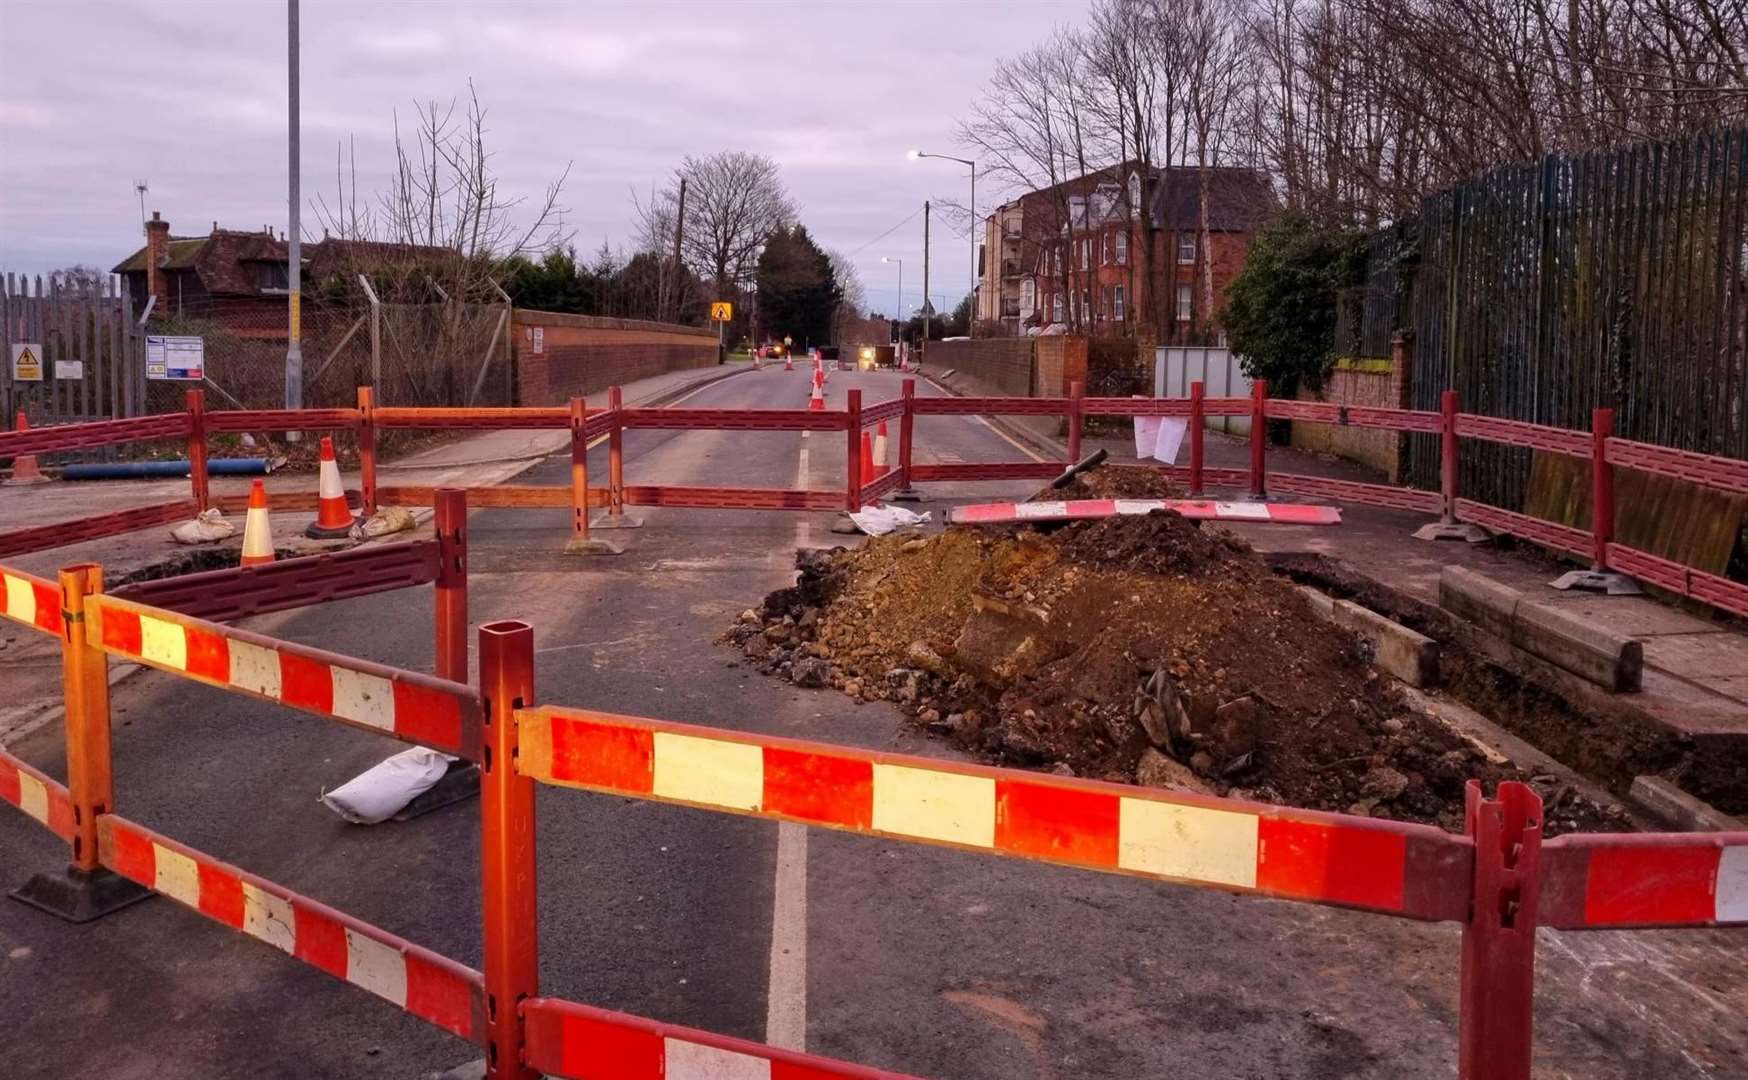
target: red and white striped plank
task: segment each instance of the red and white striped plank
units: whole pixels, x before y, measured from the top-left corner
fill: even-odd
[[[1472,868],[1467,841],[1430,827],[1289,809],[1018,771],[962,764],[578,710],[544,707],[518,711],[520,772],[542,782],[1055,863],[1433,920],[1465,918]]]
[[[1341,522],[1340,510],[1333,507],[1295,504],[1190,500],[1091,499],[1054,502],[1000,502],[953,507],[949,511],[948,522],[959,524],[997,524],[1032,521],[1082,520],[1146,514],[1161,509],[1172,510],[1189,519],[1241,522],[1316,525],[1333,525]]]
[[[472,687],[286,642],[109,596],[94,596],[87,601],[87,631],[89,643],[107,652],[219,687],[276,702],[475,761],[480,760],[481,716],[478,694]]]
[[[58,637],[62,634],[62,598],[58,584],[7,568],[0,568],[0,616]]]
[[[527,1065],[544,1075],[578,1080],[846,1080],[908,1080],[902,1075],[565,1001],[537,997],[523,1004]]]
[[[268,881],[189,848],[115,815],[98,817],[99,859],[103,866],[231,928],[270,945],[337,978],[363,988],[418,1018],[475,1043],[483,1043],[483,980],[480,973]]]
[[[71,842],[75,833],[72,801],[67,788],[16,757],[0,750],[0,800],[10,803],[66,841]]]
[[[1639,834],[1573,834],[1544,843],[1542,854],[1542,882],[1538,923],[1560,929],[1660,928],[1748,925],[1748,832],[1725,833]]]

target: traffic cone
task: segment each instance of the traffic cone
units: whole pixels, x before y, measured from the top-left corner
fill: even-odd
[[[794,367],[792,354],[787,354],[785,357],[785,371],[793,371]]]
[[[314,539],[334,539],[346,536],[355,523],[347,504],[330,437],[323,437],[320,446],[321,453],[318,492],[318,518],[305,529],[305,536]]]
[[[826,408],[823,391],[824,387],[823,372],[816,371],[813,379],[809,407],[809,411],[822,411]]]
[[[865,485],[876,478],[874,458],[870,434],[864,429],[861,434],[861,481]]]
[[[263,481],[256,478],[252,484],[245,521],[240,565],[249,566],[270,563],[275,561],[268,507]]]
[[[14,458],[11,477],[4,482],[8,486],[20,486],[48,482],[49,478],[40,472],[36,455],[21,455]],[[23,410],[19,410],[16,415],[16,431],[25,431],[29,429],[27,418]]]
[[[882,420],[878,424],[873,441],[873,447],[874,477],[884,476],[890,470],[887,463],[888,447],[888,435],[886,421]]]

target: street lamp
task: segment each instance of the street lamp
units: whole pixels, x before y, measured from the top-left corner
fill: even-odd
[[[902,258],[882,257],[882,263],[897,264],[898,268],[898,285],[897,308],[899,313],[897,321],[900,325],[899,332],[899,340],[902,340],[902,331],[904,320],[902,301],[902,267],[903,263]]]
[[[977,267],[977,235],[978,219],[976,214],[975,191],[976,164],[974,160],[964,159],[953,156],[927,153],[913,148],[908,155],[911,160],[933,158],[951,161],[967,165],[970,170],[970,208],[971,224],[969,230],[971,245],[971,285],[972,307],[968,317],[967,332],[969,337],[975,337],[976,298],[979,285]]]

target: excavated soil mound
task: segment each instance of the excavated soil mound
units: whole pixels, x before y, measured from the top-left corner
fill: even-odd
[[[1027,501],[1031,502],[1105,498],[1162,499],[1179,497],[1181,493],[1168,479],[1162,470],[1146,466],[1102,465],[1077,476],[1062,488],[1046,488]]]
[[[957,527],[928,539],[891,536],[870,540],[859,549],[801,553],[798,585],[769,595],[760,611],[747,611],[726,635],[760,670],[803,686],[835,686],[860,701],[891,700],[908,709],[927,729],[992,760],[1074,774],[1461,828],[1464,780],[1530,779],[1543,789],[1550,831],[1629,827],[1616,815],[1551,782],[1493,762],[1464,739],[1405,705],[1391,683],[1374,669],[1361,639],[1322,620],[1295,586],[1273,576],[1247,544],[1162,510],[1150,515],[1071,524],[1048,532]]]

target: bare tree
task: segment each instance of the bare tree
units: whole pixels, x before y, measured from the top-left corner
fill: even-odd
[[[753,278],[758,253],[770,233],[794,220],[795,210],[774,162],[768,156],[736,151],[686,158],[673,175],[671,186],[651,195],[647,203],[634,200],[640,220],[640,241],[646,245],[664,236],[670,240],[681,178],[687,186],[682,257],[695,274],[712,284],[717,296],[726,296]],[[659,243],[650,250],[662,251],[665,245]]]

